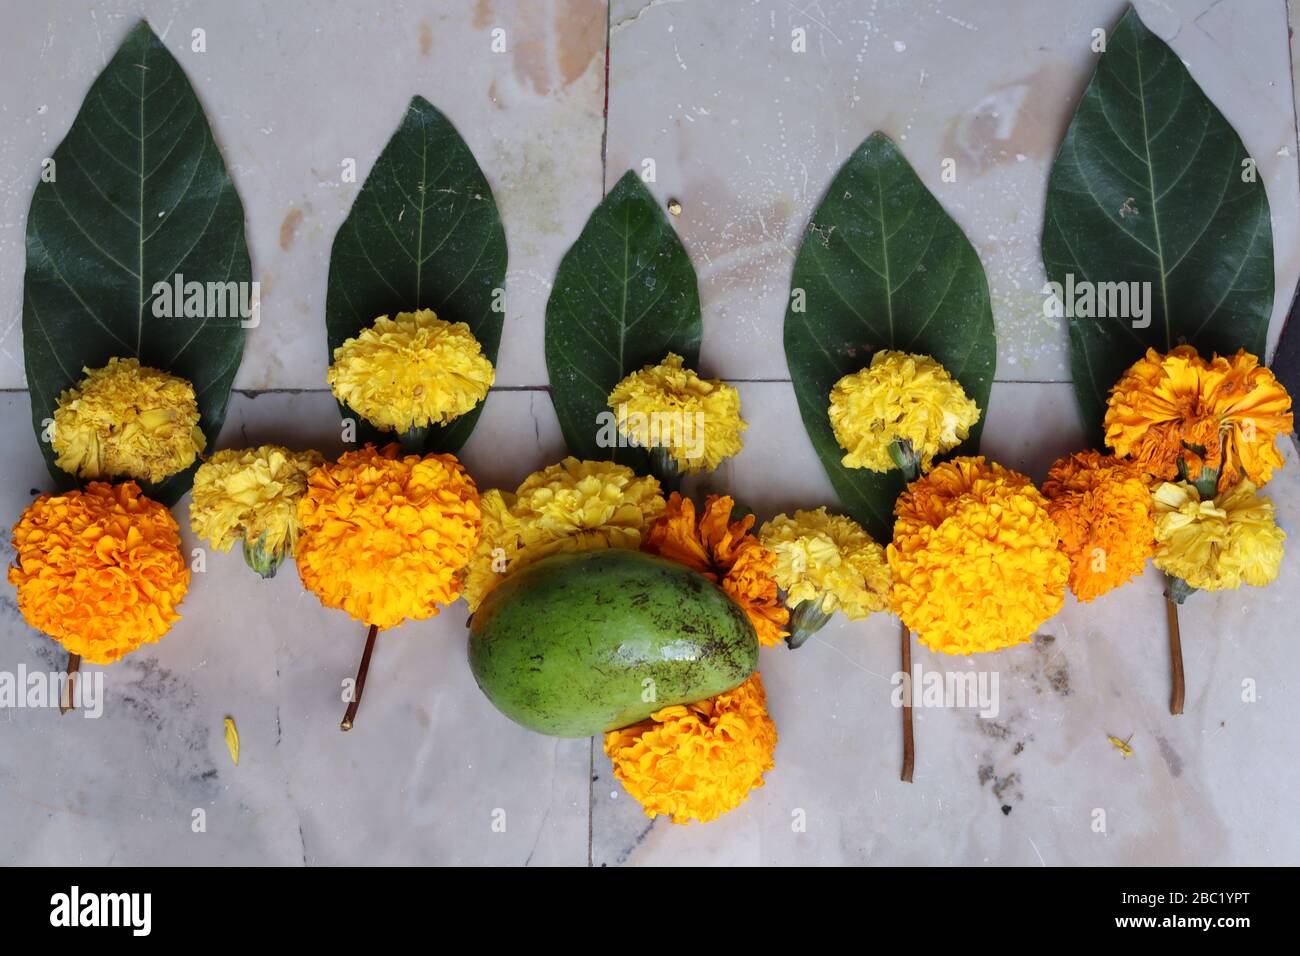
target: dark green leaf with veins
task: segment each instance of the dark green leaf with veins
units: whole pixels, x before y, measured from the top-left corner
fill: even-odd
[[[560,425],[571,454],[583,459],[619,459],[643,471],[649,466],[639,449],[616,450],[598,442],[600,416],[608,411],[607,396],[620,379],[646,365],[661,362],[669,351],[681,355],[687,367],[697,368],[702,325],[695,271],[683,246],[657,202],[631,170],[624,175],[591,215],[578,239],[561,262],[547,306],[545,342],[550,387]]]
[[[1172,49],[1149,31],[1130,7],[1115,27],[1067,132],[1049,179],[1042,247],[1047,278],[1064,286],[1071,275],[1074,283],[1147,283],[1149,315],[1070,318],[1071,361],[1076,393],[1090,439],[1099,444],[1107,395],[1124,371],[1150,347],[1162,352],[1186,342],[1203,353],[1234,353],[1241,347],[1263,357],[1274,292],[1272,235],[1268,199],[1239,136],[1201,90]]]
[[[486,355],[495,365],[502,331],[507,259],[506,238],[493,194],[470,149],[446,117],[422,97],[413,97],[402,123],[379,156],[336,235],[331,252],[326,303],[326,321],[330,361],[336,348],[374,323],[378,316],[429,308],[445,321],[467,323]],[[482,409],[482,404],[445,426],[431,426],[423,436],[422,451],[457,452],[468,438]],[[357,420],[357,440],[385,444],[398,438],[393,432],[382,432],[345,407],[342,413]]]
[[[868,366],[875,351],[889,349],[932,356],[959,382],[984,413],[987,408],[996,360],[996,343],[987,280],[977,252],[887,136],[876,132],[859,146],[837,174],[809,224],[794,265],[784,337],[788,365],[805,428],[845,509],[879,541],[891,538],[894,503],[904,486],[899,469],[883,473],[842,466],[843,450],[836,441],[827,415],[831,389],[840,378]],[[954,452],[971,453],[977,448],[983,417],[962,447]]]
[[[35,188],[27,224],[23,309],[24,354],[34,426],[39,440],[53,414],[60,393],[83,378],[83,369],[102,367],[112,358],[137,357],[142,363],[188,379],[195,387],[201,416],[199,424],[211,449],[219,434],[246,336],[235,300],[251,302],[251,270],[244,232],[244,213],[198,99],[178,63],[143,21],[134,28],[92,86],[66,137],[53,153],[52,181],[42,180]],[[242,283],[243,295],[223,295],[223,316],[172,317],[165,299],[155,315],[155,284],[173,285],[179,273],[186,283]],[[171,505],[189,489],[193,468],[153,486],[143,483],[148,494]],[[65,488],[75,480],[57,467],[50,443],[40,442],[52,476]]]

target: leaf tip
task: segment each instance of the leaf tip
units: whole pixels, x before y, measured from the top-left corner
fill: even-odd
[[[161,45],[161,41],[146,18],[141,18],[134,24],[123,42],[123,46],[135,43],[142,43],[150,45]]]
[[[643,190],[648,191],[634,169],[629,168],[620,177],[609,191],[611,194],[620,189],[633,189],[637,186],[641,186]]]
[[[428,99],[419,94],[414,94],[408,104],[407,111],[416,112],[426,112],[431,111],[435,113],[439,112]]]

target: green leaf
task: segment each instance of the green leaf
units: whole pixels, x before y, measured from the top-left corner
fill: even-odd
[[[1124,370],[1152,347],[1162,352],[1185,341],[1203,352],[1232,353],[1243,347],[1263,358],[1274,293],[1273,250],[1269,207],[1263,183],[1247,174],[1249,156],[1235,131],[1197,85],[1176,54],[1146,27],[1130,7],[1113,30],[1063,142],[1049,180],[1042,249],[1048,279],[1064,287],[1069,274],[1077,283],[1149,282],[1148,317],[1071,318],[1071,360],[1076,392],[1088,434],[1099,444],[1107,395]]]
[[[628,171],[592,213],[579,237],[560,263],[547,307],[545,337],[546,359],[552,397],[567,447],[578,458],[595,460],[615,458],[615,449],[598,444],[599,416],[608,411],[607,398],[614,385],[631,372],[662,360],[670,350],[682,356],[686,365],[697,369],[702,326],[695,270],[665,214],[634,172]],[[634,448],[616,456],[645,471],[644,455]]]
[[[843,452],[834,437],[827,414],[831,389],[839,378],[868,366],[875,351],[889,349],[933,356],[960,382],[969,397],[986,411],[996,362],[996,342],[986,275],[974,248],[885,134],[875,132],[859,146],[835,177],[810,222],[794,265],[784,338],[788,365],[805,428],[845,509],[879,541],[891,538],[894,503],[904,486],[899,470],[882,473],[842,466]],[[957,453],[977,449],[983,418]]]
[[[59,394],[83,378],[83,368],[101,367],[114,357],[137,357],[142,363],[191,380],[197,393],[201,428],[211,448],[218,438],[245,338],[239,315],[184,318],[155,316],[155,283],[173,284],[178,273],[189,282],[240,282],[251,304],[251,270],[244,232],[244,213],[198,99],[177,62],[143,21],[134,28],[91,87],[66,137],[53,153],[52,181],[42,180],[35,189],[27,223],[23,310],[25,365],[38,441],[56,407]],[[171,505],[189,489],[193,468],[145,489],[149,495]],[[52,477],[65,489],[76,481],[56,466],[51,446],[40,442]]]
[[[326,323],[330,361],[335,349],[383,316],[429,307],[446,322],[466,322],[482,346],[483,352],[495,365],[502,331],[507,258],[506,237],[492,192],[470,149],[446,117],[422,97],[413,97],[401,124],[379,156],[336,235],[331,252],[326,303]],[[469,439],[483,404],[446,426],[431,426],[424,437],[423,451],[455,453]],[[397,435],[380,431],[351,410],[341,406],[341,413],[358,421],[358,441],[391,442]]]

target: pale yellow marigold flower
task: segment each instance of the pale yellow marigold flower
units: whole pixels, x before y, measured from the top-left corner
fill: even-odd
[[[883,472],[898,467],[889,451],[894,442],[909,442],[922,471],[930,469],[934,456],[952,449],[963,441],[980,418],[980,410],[940,363],[929,356],[882,350],[875,353],[869,367],[841,378],[831,390],[828,414],[836,440],[846,452],[842,459],[843,466]]]
[[[529,476],[513,495],[493,490],[483,496],[483,535],[468,572],[464,594],[471,610],[476,609],[488,592],[507,575],[551,554],[612,548],[639,549],[646,530],[666,507],[656,478],[636,475],[629,467],[606,461],[583,461],[570,457]]]
[[[712,471],[726,458],[736,455],[744,445],[740,436],[749,426],[740,417],[740,398],[737,390],[719,380],[702,379],[695,371],[684,367],[681,356],[669,353],[662,363],[645,367],[621,380],[608,395],[608,404],[615,414],[619,433],[643,448],[663,448],[682,474]]]
[[[668,815],[674,823],[707,822],[738,807],[753,789],[764,785],[763,774],[772,769],[777,730],[766,708],[766,694],[757,672],[736,688],[697,703],[665,707],[641,723],[606,733],[603,746],[613,765],[615,776],[642,806],[647,816]]]
[[[219,451],[200,467],[195,474],[190,512],[192,530],[217,550],[228,551],[237,542],[242,542],[245,558],[251,567],[264,577],[271,577],[285,557],[293,554],[300,526],[297,515],[298,501],[307,490],[307,474],[325,460],[317,451],[294,452],[278,445],[265,445],[254,449]]]
[[[1187,482],[1163,483],[1154,492],[1157,550],[1153,563],[1163,571],[1195,588],[1206,590],[1236,589],[1242,584],[1262,586],[1274,581],[1279,572],[1286,534],[1276,525],[1273,506],[1268,498],[1258,495],[1252,482],[1243,481],[1209,501],[1202,501],[1194,486]]]
[[[486,596],[504,577],[509,568],[510,558],[518,553],[520,523],[510,511],[515,499],[513,494],[496,489],[489,489],[481,495],[482,526],[480,539],[468,566],[462,595],[471,611],[475,610]]]
[[[838,610],[852,621],[889,608],[890,573],[884,550],[850,517],[829,514],[823,506],[814,511],[795,511],[793,518],[782,513],[764,524],[759,535],[761,543],[777,554],[775,577],[786,596],[786,603],[791,609],[810,601],[821,613],[830,614]]]
[[[473,409],[486,395],[494,380],[494,369],[468,325],[443,321],[430,309],[398,313],[395,318],[380,316],[373,325],[335,349],[327,378],[336,398],[381,430],[402,433],[434,424],[445,424]]]
[[[52,445],[58,466],[69,474],[88,479],[132,478],[156,483],[189,467],[207,443],[197,424],[200,417],[193,385],[185,379],[142,365],[135,358],[112,358],[104,368],[84,370],[86,378],[60,395],[53,419]]]

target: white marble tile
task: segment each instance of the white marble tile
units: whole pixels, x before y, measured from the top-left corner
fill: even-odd
[[[105,669],[104,716],[87,720],[50,709],[0,709],[0,861],[7,863],[166,864],[217,863],[586,864],[590,744],[535,736],[500,716],[477,690],[465,660],[465,605],[379,636],[356,727],[341,734],[341,680],[356,673],[365,631],[341,612],[326,610],[303,589],[291,564],[269,583],[254,577],[237,554],[213,553],[193,579],[178,625],[162,640]],[[502,392],[492,396],[465,460],[479,479],[515,482],[556,453],[559,430],[544,393]],[[237,396],[220,446],[271,439],[338,452],[337,412],[329,394]],[[28,412],[25,394],[0,395],[0,429],[24,436],[7,458],[0,508],[6,528],[47,479],[33,443],[25,440]],[[0,670],[62,668],[65,658],[56,644],[28,628],[17,613],[13,590],[5,583],[0,600]],[[236,768],[225,751],[222,720],[228,714],[237,720],[242,760]],[[190,832],[194,809],[206,811],[206,833]],[[502,447],[518,449],[517,457],[502,458]],[[185,503],[174,511],[186,526]],[[186,548],[198,546],[185,528]],[[13,558],[5,535],[5,561]]]
[[[100,721],[28,709],[0,709],[0,862],[31,863],[914,863],[1007,864],[1300,863],[1300,833],[1291,817],[1300,734],[1290,704],[1300,657],[1288,623],[1300,576],[1293,554],[1273,587],[1194,597],[1183,613],[1189,712],[1170,718],[1163,606],[1155,573],[1087,607],[1069,602],[1036,644],[967,662],[913,650],[923,668],[997,671],[1002,695],[997,719],[949,709],[917,710],[917,782],[899,784],[899,715],[888,699],[899,650],[893,618],[832,625],[801,651],[764,650],[762,669],[781,737],[774,772],[743,808],[707,826],[650,825],[591,743],[533,736],[497,714],[477,691],[464,660],[464,606],[380,637],[356,730],[339,734],[340,680],[354,673],[365,635],[303,591],[292,568],[263,584],[233,555],[212,555],[194,581],[173,634],[105,671],[108,700]],[[799,419],[779,343],[790,264],[806,218],[844,156],[874,127],[888,130],[978,246],[990,275],[1003,351],[985,428],[985,452],[1041,481],[1051,460],[1080,446],[1080,427],[1069,385],[1005,381],[1064,377],[1064,336],[1040,319],[1038,231],[1047,168],[1091,65],[1082,36],[1119,15],[1119,2],[981,4],[962,0],[807,4],[617,0],[613,12],[608,181],[649,155],[657,160],[656,195],[684,202],[677,225],[702,277],[706,365],[739,381],[749,429],[744,452],[696,488],[731,491],[760,515],[834,501]],[[564,452],[544,384],[542,317],[554,268],[600,196],[605,7],[596,0],[357,3],[313,1],[293,5],[126,0],[93,4],[54,0],[20,9],[13,34],[40,41],[6,48],[0,102],[0,216],[0,388],[20,388],[22,235],[37,163],[63,135],[88,85],[133,19],[146,13],[179,57],[203,99],[246,207],[255,275],[269,285],[262,327],[251,337],[221,447],[271,441],[338,452],[338,414],[328,393],[260,391],[320,387],[324,368],[323,301],[329,246],[356,190],[331,181],[340,157],[356,156],[362,176],[417,91],[447,112],[474,149],[501,204],[512,258],[500,376],[464,458],[482,487],[509,487]],[[1282,1],[1146,0],[1139,11],[1174,46],[1256,155],[1273,204],[1280,316],[1300,271],[1295,132]],[[26,394],[0,392],[0,426],[8,435],[0,516],[8,524],[48,478],[31,437]],[[22,623],[8,585],[0,587],[0,671],[62,665],[57,646]],[[1300,528],[1300,462],[1288,443],[1287,466],[1269,487],[1284,527]],[[237,719],[244,753],[234,768],[221,741],[224,715]],[[200,60],[181,44],[193,25],[208,29],[209,52]],[[809,52],[797,60],[785,53],[792,27],[808,27]],[[485,52],[494,25],[514,39],[506,57]],[[938,161],[958,156],[959,183],[938,183]],[[1241,703],[1241,681],[1258,682],[1259,702]],[[1127,760],[1105,738],[1134,736]],[[207,811],[207,833],[191,832],[193,809]]]
[[[291,568],[266,585],[247,575],[236,555],[213,555],[183,605],[185,619],[170,636],[107,671],[107,712],[98,722],[33,710],[7,710],[0,719],[0,813],[0,859],[24,862],[344,862],[586,863],[591,792],[591,857],[594,863],[967,863],[1294,862],[1300,859],[1300,835],[1290,823],[1285,796],[1297,785],[1289,765],[1265,757],[1296,752],[1300,734],[1288,714],[1297,654],[1285,614],[1300,583],[1300,567],[1290,558],[1272,588],[1194,598],[1183,615],[1188,671],[1188,715],[1175,720],[1164,712],[1168,681],[1162,606],[1154,573],[1086,608],[1073,603],[1040,630],[1056,639],[969,662],[914,652],[923,668],[998,671],[1001,713],[988,721],[970,711],[918,710],[918,782],[900,785],[898,714],[887,702],[897,659],[896,625],[886,615],[858,625],[837,621],[801,651],[764,650],[762,668],[781,736],[775,769],[745,807],[705,827],[652,826],[611,777],[608,760],[585,741],[555,741],[520,730],[495,712],[477,692],[463,660],[463,608],[381,637],[356,730],[339,734],[339,682],[356,668],[361,629],[303,592]],[[760,514],[831,501],[830,488],[806,441],[788,383],[741,383],[744,412],[754,424],[744,450],[716,481]],[[562,453],[558,430],[545,392],[495,391],[464,458],[482,486],[509,486]],[[1041,478],[1050,460],[1078,443],[1073,401],[1067,386],[999,383],[992,394],[987,447],[1006,463]],[[334,409],[327,394],[239,396],[221,445],[274,438],[337,451]],[[9,592],[1,612],[4,669],[57,665],[56,647],[21,624]],[[11,459],[2,509],[12,517],[46,479],[34,448]],[[1270,487],[1285,526],[1300,527],[1300,466],[1288,447],[1288,465]],[[228,712],[238,720],[244,749],[240,767],[232,768],[222,746],[221,718]],[[25,426],[25,395],[0,400],[0,423]],[[1135,757],[1124,760],[1105,738],[1134,735]],[[206,835],[187,830],[195,807],[209,814]],[[1259,702],[1239,702],[1244,678],[1259,682]],[[1090,829],[1097,808],[1107,811],[1107,834]],[[507,832],[491,831],[492,812],[506,810]],[[806,832],[792,831],[795,810],[807,816]]]
[[[326,363],[324,307],[330,247],[374,159],[397,127],[413,94],[421,94],[448,115],[477,157],[501,210],[509,245],[505,333],[497,370],[500,385],[543,384],[542,318],[555,268],[601,195],[606,9],[602,0],[502,0],[360,3],[332,0],[269,4],[255,0],[208,2],[169,0],[49,0],[6,8],[0,107],[0,269],[0,388],[24,385],[20,321],[26,213],[42,162],[67,132],[90,84],[137,19],[146,17],[185,70],[201,100],[243,203],[254,278],[262,283],[262,323],[250,333],[236,385],[247,388],[322,388]],[[191,52],[191,30],[205,29],[207,52]],[[355,159],[357,183],[343,183],[340,162]],[[505,30],[506,53],[491,52],[492,30]]]
[[[1068,380],[1065,327],[1042,316],[1044,276],[1039,245],[1047,176],[1064,132],[1094,67],[1090,31],[1115,23],[1126,5],[1120,0],[987,3],[982,0],[825,0],[814,4],[764,0],[751,3],[615,0],[612,8],[607,183],[649,158],[655,161],[655,195],[683,203],[678,228],[699,270],[706,327],[703,357],[712,371],[730,378],[786,378],[786,364],[779,344],[793,259],[807,221],[834,174],[864,137],[878,128],[889,134],[976,247],[987,270],[999,336],[999,380]],[[1140,0],[1136,5],[1149,26],[1172,44],[1203,88],[1236,127],[1255,159],[1272,203],[1277,289],[1270,345],[1274,343],[1300,273],[1296,134],[1284,0],[1226,3],[1209,0]],[[941,161],[956,160],[957,182],[940,182]],[[806,30],[807,52],[792,52],[792,30]]]
[[[763,649],[760,666],[779,736],[774,769],[743,807],[705,826],[650,822],[613,780],[609,761],[597,750],[592,795],[593,862],[597,865],[892,864],[1019,865],[1284,864],[1300,861],[1300,837],[1289,806],[1298,781],[1289,756],[1300,747],[1291,704],[1299,659],[1289,612],[1300,584],[1300,564],[1291,553],[1273,586],[1190,598],[1181,615],[1187,674],[1187,711],[1183,717],[1170,717],[1167,641],[1159,575],[1155,571],[1087,606],[1073,601],[1041,628],[1035,644],[968,659],[942,657],[913,644],[913,663],[937,671],[998,673],[1001,712],[987,720],[972,710],[916,709],[917,766],[914,784],[902,784],[900,714],[888,701],[899,655],[897,619],[884,614],[856,624],[838,618],[800,650]],[[788,385],[742,386],[745,414],[764,421],[761,434],[751,434],[724,484],[765,518],[775,509],[828,502],[829,490],[803,436]],[[1054,457],[1079,446],[1077,419],[1068,385],[998,384],[994,389],[984,450],[1040,479]],[[1300,463],[1286,442],[1287,465],[1268,487],[1285,528],[1300,529]],[[1126,759],[1106,739],[1131,737],[1135,755]],[[1242,680],[1257,682],[1258,702],[1242,703]],[[1097,810],[1105,811],[1105,833],[1092,830]]]

